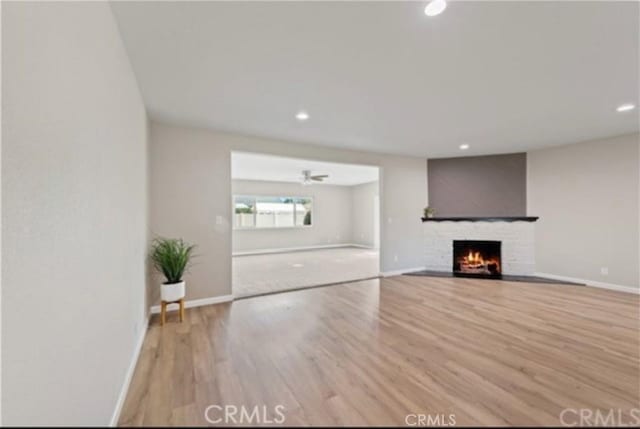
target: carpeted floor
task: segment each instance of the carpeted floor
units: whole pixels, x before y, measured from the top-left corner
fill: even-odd
[[[379,275],[379,250],[351,247],[290,252],[237,256],[233,256],[233,294],[237,297],[241,297],[259,295],[282,291],[357,280],[375,277]]]

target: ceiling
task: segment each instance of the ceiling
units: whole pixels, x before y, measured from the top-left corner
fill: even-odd
[[[232,178],[237,179],[284,182],[301,183],[303,170],[310,170],[312,175],[329,174],[328,178],[321,183],[314,182],[313,186],[327,184],[349,186],[378,181],[378,167],[314,161],[243,152],[232,152]]]
[[[638,131],[638,110],[621,114],[614,110],[619,104],[638,101],[639,4],[635,2],[468,2],[452,1],[441,15],[429,18],[422,13],[426,2],[111,2],[150,116],[157,120],[259,136],[354,149],[432,157],[514,152]],[[294,116],[303,108],[311,118],[301,123]],[[464,153],[457,148],[464,143],[471,145]]]

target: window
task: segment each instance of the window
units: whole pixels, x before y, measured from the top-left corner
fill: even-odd
[[[234,228],[239,229],[264,228],[303,227],[312,226],[312,206],[313,202],[311,197],[286,197],[280,196],[276,197],[268,196],[234,196]]]
[[[255,227],[255,199],[247,197],[235,197],[235,204],[234,226],[238,228],[251,227]]]

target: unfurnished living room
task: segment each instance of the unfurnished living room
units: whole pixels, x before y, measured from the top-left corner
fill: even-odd
[[[640,3],[632,1],[422,1],[2,1],[1,282],[0,423],[10,426],[639,426],[640,414]]]

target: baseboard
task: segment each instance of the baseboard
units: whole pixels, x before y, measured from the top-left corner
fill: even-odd
[[[355,247],[359,248],[374,249],[371,247],[359,244],[349,243],[342,243],[340,244],[319,245],[313,246],[308,246],[296,247],[284,248],[262,249],[255,250],[249,251],[233,252],[231,256],[245,256],[265,254],[280,253],[284,253],[300,251],[318,250],[336,248],[342,248]]]
[[[119,394],[114,411],[109,424],[110,427],[117,427],[120,416],[133,376],[143,345],[149,325],[149,317],[147,317],[139,333],[138,337],[132,357],[129,367],[126,372],[124,381]]]
[[[586,286],[606,289],[636,294],[640,294],[640,289],[629,286],[626,286],[596,281],[565,276],[561,276],[552,274],[536,272],[534,275],[540,277],[547,278],[552,280],[556,280],[577,283],[581,283],[586,285]]]
[[[222,295],[224,296],[219,296],[207,298],[192,300],[185,301],[185,308],[197,307],[215,304],[228,302],[233,301],[234,298],[233,295]],[[155,305],[150,308],[151,314],[156,314],[160,313],[160,305]],[[177,308],[178,304],[169,304],[169,310],[175,307]]]
[[[132,358],[128,369],[119,395],[116,404],[109,426],[113,427],[117,426],[120,416],[133,376],[142,348],[149,324],[149,317],[147,317],[139,334]],[[233,295],[225,295],[216,297],[185,301],[185,308],[189,308],[233,301]],[[160,312],[160,306],[152,306],[149,313],[154,314]]]
[[[373,246],[366,245],[353,243],[349,243],[351,244],[346,245],[346,247],[353,247],[366,249],[373,250],[379,250],[379,249]]]
[[[426,267],[416,267],[414,268],[410,268],[398,270],[382,272],[381,271],[380,276],[385,277],[389,277],[402,275],[408,273],[409,273],[426,270]]]

